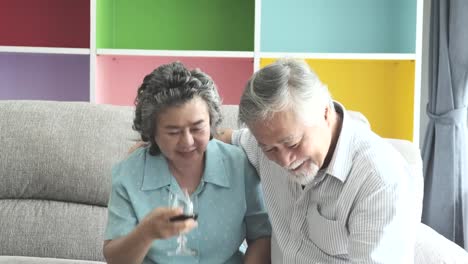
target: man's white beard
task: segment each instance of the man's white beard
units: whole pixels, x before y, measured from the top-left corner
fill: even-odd
[[[289,172],[288,178],[292,181],[298,183],[302,185],[306,185],[312,182],[318,174],[319,168],[315,163],[311,162],[310,164],[309,162],[308,168],[302,170],[298,172],[294,173],[290,171]]]

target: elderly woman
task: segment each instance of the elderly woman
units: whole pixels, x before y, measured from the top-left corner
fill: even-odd
[[[112,190],[108,207],[109,214],[103,251],[108,263],[254,263],[270,263],[270,242],[271,228],[260,191],[258,176],[240,148],[225,144],[212,138],[221,120],[220,101],[216,88],[211,78],[199,70],[187,70],[181,63],[177,62],[161,66],[145,77],[137,93],[134,129],[140,133],[143,140],[150,143],[147,147],[138,149],[126,159],[115,166],[112,172]],[[186,189],[190,198],[197,201],[194,205],[199,219],[181,219],[174,221],[174,217],[180,216],[183,211],[179,208],[168,208],[168,198],[181,193]],[[181,256],[168,254],[182,241],[176,237],[186,232],[187,239],[183,242],[196,253],[191,256]],[[249,245],[244,255],[240,247],[245,239]]]

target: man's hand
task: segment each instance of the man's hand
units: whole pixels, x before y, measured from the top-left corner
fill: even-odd
[[[223,141],[225,143],[229,144],[233,143],[231,142],[233,130],[229,128],[221,128],[223,129],[219,129],[217,134],[216,139]]]
[[[141,147],[144,147],[148,145],[150,143],[142,141],[137,141],[133,146],[132,145],[128,151],[128,154],[131,154],[132,153],[137,149]]]

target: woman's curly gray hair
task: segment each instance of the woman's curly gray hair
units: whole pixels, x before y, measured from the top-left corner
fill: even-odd
[[[173,62],[173,63],[162,65],[149,74],[145,76],[143,82],[139,88],[135,100],[135,116],[133,124],[133,129],[140,133],[142,140],[150,143],[150,154],[155,155],[159,154],[160,150],[155,141],[155,135],[157,123],[157,114],[162,112],[169,107],[181,105],[196,97],[201,97],[207,104],[210,120],[211,139],[216,134],[217,128],[222,121],[221,110],[220,111],[221,101],[216,86],[210,76],[198,69],[188,70],[181,62]]]

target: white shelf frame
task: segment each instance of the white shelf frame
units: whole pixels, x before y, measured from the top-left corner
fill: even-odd
[[[97,49],[97,55],[114,55],[118,56],[122,55],[135,56],[158,56],[191,57],[206,57],[229,58],[253,58],[254,54],[253,52],[233,51],[211,51],[189,50],[152,50],[130,49]]]
[[[416,30],[415,53],[415,75],[414,86],[413,117],[413,143],[419,146],[420,138],[420,127],[421,113],[420,108],[421,100],[422,78],[422,57],[423,27],[424,19],[423,15],[424,5],[424,0],[417,0],[416,15]]]
[[[418,54],[406,53],[306,53],[262,52],[256,51],[252,52],[236,51],[217,51],[183,50],[151,50],[129,49],[96,49],[95,37],[95,30],[92,26],[90,40],[90,49],[82,48],[62,48],[40,47],[6,46],[0,46],[0,52],[21,53],[34,53],[57,54],[82,55],[90,55],[143,56],[163,56],[186,57],[206,57],[229,58],[253,58],[258,63],[255,67],[259,67],[260,58],[281,58],[286,57],[308,59],[334,59],[341,60],[345,59],[360,60],[418,60]],[[95,19],[92,19],[92,24],[95,24]],[[90,1],[95,2],[95,0]]]
[[[96,102],[96,87],[95,89],[96,83],[97,58],[96,41],[96,0],[90,0],[90,48],[89,71],[90,69],[89,76],[89,82],[90,80],[89,89],[89,100],[92,104]]]
[[[259,63],[253,66],[259,67],[261,58],[280,58],[287,57],[291,58],[312,59],[356,60],[416,60],[417,58],[416,54],[410,53],[295,53],[273,52],[260,52],[256,51],[252,52],[232,51],[220,51],[180,50],[151,50],[129,49],[97,49],[96,55],[134,56],[158,56],[191,57],[206,57],[229,58],[252,58]],[[255,71],[259,69],[256,67]]]
[[[260,0],[255,0],[255,6],[254,31],[254,59],[253,57],[254,62],[253,69],[254,73],[260,69],[260,63],[261,57],[262,57],[260,53],[261,47],[261,15],[262,1]]]
[[[323,59],[346,60],[415,60],[416,58],[415,54],[409,53],[297,53],[289,52],[285,53],[281,52],[260,52],[261,58],[283,58],[285,57],[290,58],[313,59]]]
[[[81,55],[90,55],[90,49],[82,48],[67,48],[45,47],[39,47],[17,46],[0,46],[0,52],[15,53],[30,53],[53,54],[58,54]]]

